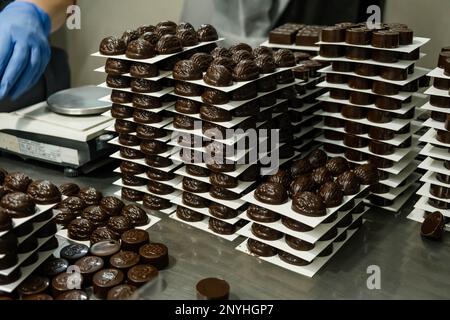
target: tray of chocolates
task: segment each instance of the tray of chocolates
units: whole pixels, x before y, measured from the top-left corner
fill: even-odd
[[[109,61],[107,61],[105,66],[100,67],[94,70],[96,72],[116,75],[120,75],[126,77],[136,77],[144,79],[153,81],[157,81],[170,76],[172,72],[168,71],[162,71],[158,70],[157,66],[154,67],[154,70],[150,70],[152,65],[140,64],[142,63],[130,64],[126,64],[125,62],[126,68],[117,72],[116,69],[113,71],[107,67]],[[119,62],[114,59],[109,58],[110,64],[123,64],[123,62]],[[131,67],[135,68],[135,71],[132,75],[130,72]],[[140,69],[142,72],[139,76],[135,72],[139,71]]]
[[[142,26],[135,30],[127,30],[120,38],[112,36],[103,39],[99,46],[99,51],[91,55],[97,57],[116,58],[114,59],[150,64],[154,64],[173,57],[187,51],[213,45],[217,42],[222,41],[214,27],[208,24],[203,24],[196,31],[191,24],[187,23],[177,25],[174,21],[162,21],[154,26],[150,25]]]
[[[113,117],[112,111],[109,111],[101,115],[108,117],[116,119],[116,125],[118,120],[122,120],[126,121],[125,125],[134,126],[128,123],[130,122],[134,123],[139,126],[139,124],[154,128],[159,129],[163,128],[169,125],[173,120],[169,115],[163,115],[142,109],[138,109],[134,110],[130,108],[132,110],[126,110],[126,113],[119,117],[116,113]],[[119,124],[124,125],[124,123],[122,122]],[[114,110],[117,111],[118,108]]]
[[[423,223],[425,219],[431,212],[428,212],[424,210],[418,209],[414,209],[407,217],[408,219],[421,223]],[[450,223],[446,223],[444,226],[443,230],[448,231],[446,232],[450,231]]]
[[[173,87],[163,87],[162,88],[160,84],[156,84],[152,85],[149,82],[148,87],[144,88],[141,90],[133,89],[129,83],[131,81],[127,81],[129,82],[125,84],[121,87],[113,87],[109,84],[106,82],[99,84],[98,87],[109,89],[114,89],[114,90],[123,92],[128,93],[139,93],[139,94],[148,96],[153,97],[160,98],[172,92],[173,91]],[[159,82],[154,82],[157,83]]]
[[[116,98],[111,99],[111,96],[105,96],[98,101],[107,102],[112,104],[116,104],[130,108],[143,109],[148,110],[155,113],[158,113],[167,109],[175,104],[176,102],[164,99],[145,96],[138,94],[131,94],[125,98],[122,98],[119,100]],[[115,91],[114,95],[118,94]],[[130,102],[124,102],[128,100]]]
[[[113,182],[114,185],[137,191],[141,193],[146,194],[153,195],[163,199],[171,200],[179,194],[174,187],[164,184],[158,182],[152,183],[151,187],[149,190],[148,185],[138,186],[127,185],[122,178]]]
[[[448,163],[446,167],[446,164],[447,160],[434,159],[431,157],[426,157],[426,159],[419,164],[418,167],[425,170],[429,170],[433,172],[438,173],[445,175],[450,175],[450,169],[447,169],[447,166],[450,167]]]
[[[161,158],[150,156],[146,158],[138,159],[128,159],[121,156],[119,151],[110,156],[112,158],[120,160],[125,163],[125,165],[134,167],[133,170],[140,170],[145,172],[147,170],[146,168],[156,167],[159,170],[166,172],[171,172],[177,169],[181,164],[181,162],[171,161],[172,160],[160,162]],[[154,166],[156,162],[157,166]]]

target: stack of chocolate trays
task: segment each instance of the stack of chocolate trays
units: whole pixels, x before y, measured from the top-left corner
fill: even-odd
[[[175,81],[175,89],[173,94],[176,98],[175,105],[169,109],[174,113],[174,121],[166,128],[177,133],[178,139],[170,142],[172,146],[181,148],[178,153],[172,153],[171,160],[186,163],[174,173],[184,178],[175,188],[182,192],[181,197],[175,197],[171,200],[177,207],[177,211],[172,218],[231,241],[238,237],[236,231],[240,226],[238,215],[244,210],[245,202],[240,197],[253,188],[260,177],[259,161],[273,149],[270,142],[257,131],[253,137],[246,129],[279,129],[285,127],[286,115],[295,84],[302,81],[295,79],[291,70],[296,65],[294,55],[288,49],[275,52],[266,47],[251,48],[248,44],[240,43],[229,48],[217,47],[208,54],[196,53],[175,64],[172,77]],[[296,155],[295,150],[281,139],[292,140],[292,131],[289,126],[280,132],[280,143],[274,147],[279,150],[281,161],[286,161]],[[207,161],[213,154],[216,161]],[[265,148],[266,152],[258,150],[260,146]]]
[[[314,124],[320,121],[320,117],[314,115],[314,112],[320,109],[319,102],[316,98],[326,92],[326,88],[317,88],[316,86],[325,76],[316,71],[327,65],[311,59],[319,52],[319,46],[315,44],[320,40],[320,30],[326,26],[314,26],[292,23],[287,23],[269,32],[269,39],[260,45],[278,49],[289,49],[293,51],[298,65],[293,71],[296,78],[305,81],[295,86],[296,92],[295,98],[291,99],[289,106],[289,116],[293,131],[294,139],[292,143],[296,150],[302,151],[310,149],[315,142],[314,138],[320,133],[319,129],[314,128]]]
[[[201,25],[197,31],[188,23],[177,24],[170,21],[164,21],[154,25],[144,25],[135,30],[125,31],[121,38],[110,37],[103,39],[100,45],[100,51],[92,56],[107,58],[105,66],[95,70],[107,73],[107,81],[99,86],[113,89],[111,95],[100,99],[112,103],[112,109],[104,115],[117,119],[115,125],[108,130],[118,133],[118,137],[109,142],[118,146],[120,150],[111,156],[122,161],[120,167],[114,171],[121,174],[121,179],[113,183],[123,188],[117,194],[126,200],[141,203],[147,208],[169,214],[176,210],[169,200],[180,195],[174,188],[182,179],[173,173],[181,163],[169,159],[170,155],[178,150],[169,144],[173,133],[166,128],[173,120],[173,114],[167,110],[174,105],[175,99],[170,94],[174,88],[174,82],[170,77],[173,65],[191,52],[210,51],[220,40],[216,31],[211,25]]]
[[[274,175],[270,176],[254,191],[242,198],[251,204],[246,211],[239,216],[243,219],[251,222],[237,232],[248,239],[236,248],[238,250],[302,275],[310,277],[314,276],[359,228],[363,224],[362,216],[367,210],[363,202],[369,191],[370,186],[376,184],[378,180],[376,168],[366,165],[358,166],[353,169],[351,163],[341,157],[328,158],[324,151],[317,149],[305,157],[285,166]]]
[[[53,220],[54,216],[52,209],[61,199],[61,195],[56,187],[47,181],[33,181],[25,175],[20,173],[12,173],[8,175],[4,170],[0,168],[0,243],[0,292],[11,293],[58,248],[58,241],[55,236],[57,227]],[[45,195],[44,189],[52,190]],[[19,208],[14,205],[20,204]]]
[[[419,179],[424,183],[417,193],[421,198],[416,202],[414,211],[407,217],[418,222],[423,222],[426,215],[439,210],[446,218],[447,222],[450,215],[450,124],[450,48],[446,47],[439,53],[438,66],[427,75],[433,79],[433,85],[424,93],[430,96],[430,100],[421,108],[432,113],[430,118],[422,125],[427,128],[426,133],[419,140],[426,144],[420,152],[426,159],[420,163],[419,168],[426,170],[426,173]],[[446,230],[449,230],[448,223]]]
[[[344,155],[346,159],[355,163],[370,163],[379,168],[380,183],[371,188],[372,193],[367,200],[371,205],[395,212],[402,207],[417,188],[418,174],[414,173],[418,163],[413,160],[418,156],[417,138],[413,136],[417,129],[413,124],[416,118],[415,108],[421,101],[416,95],[419,88],[428,85],[427,70],[414,65],[424,55],[420,53],[420,48],[430,40],[425,38],[413,37],[413,31],[403,24],[382,24],[379,29],[368,29],[365,24],[351,24],[343,23],[322,30],[319,55],[315,60],[331,62],[331,66],[319,70],[326,74],[326,81],[318,84],[319,87],[327,87],[330,91],[317,99],[323,102],[322,110],[315,113],[323,117],[323,122],[317,126],[325,131],[317,140],[324,143],[324,149],[330,154]]]

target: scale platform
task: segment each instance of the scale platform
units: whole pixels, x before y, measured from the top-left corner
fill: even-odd
[[[50,109],[48,102],[44,102],[10,113],[0,113],[0,150],[17,155],[25,159],[32,159],[57,165],[63,167],[66,176],[75,176],[81,173],[87,173],[101,166],[111,153],[116,150],[107,142],[115,137],[105,129],[113,124],[112,119],[99,115],[88,115],[80,116],[57,114]],[[72,97],[77,97],[81,91],[92,93],[91,87],[81,87],[65,93]],[[100,113],[111,106],[105,105],[101,108],[96,102],[95,107]],[[103,90],[97,92],[99,97],[109,94]],[[78,105],[73,109],[81,110]],[[58,99],[62,99],[60,93]]]

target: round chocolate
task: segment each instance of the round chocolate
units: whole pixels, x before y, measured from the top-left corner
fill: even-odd
[[[94,294],[97,298],[101,299],[105,299],[109,290],[114,287],[120,284],[124,281],[125,276],[124,276],[123,272],[117,269],[111,269],[106,269],[98,271],[94,276],[93,279]]]
[[[255,223],[253,223],[251,227],[251,230],[252,234],[261,239],[270,241],[274,241],[282,238],[284,236],[281,232],[263,225]]]
[[[146,194],[143,199],[143,203],[146,208],[153,210],[162,210],[170,208],[172,205],[169,200],[161,198],[148,194]]]
[[[371,33],[370,29],[364,28],[347,28],[346,31],[345,42],[349,44],[358,45],[366,45],[370,44],[371,38]]]
[[[148,59],[153,57],[156,56],[155,46],[149,42],[142,38],[140,38],[130,42],[127,47],[126,54],[127,57],[131,59]]]
[[[335,207],[341,204],[343,200],[343,192],[338,184],[337,184],[333,182],[328,182],[324,184],[323,184],[321,188],[319,190],[319,194],[322,198],[324,203],[328,208],[333,207]]]
[[[285,49],[278,49],[273,55],[274,60],[277,66],[278,67],[282,68],[287,67],[292,67],[296,64],[294,55],[291,50]]]
[[[258,68],[259,68],[259,72],[262,74],[267,74],[275,72],[277,65],[272,55],[260,55],[256,57],[254,61]]]
[[[161,154],[167,151],[168,147],[166,143],[156,140],[146,140],[141,143],[140,148],[142,152],[146,155],[156,155]]]
[[[134,227],[143,226],[148,224],[150,219],[149,218],[146,212],[140,207],[136,205],[126,205],[122,210],[121,214],[125,217],[129,219],[131,223]]]
[[[236,200],[240,198],[240,194],[236,193],[225,188],[219,187],[212,185],[209,192],[211,196],[217,199],[226,200]]]
[[[372,185],[377,183],[379,179],[378,176],[378,171],[376,167],[370,164],[365,164],[359,166],[355,168],[354,173],[358,178],[363,185]]]
[[[130,70],[130,63],[127,61],[118,59],[108,58],[105,65],[105,70],[107,74],[116,75],[122,75],[128,73]]]
[[[0,213],[7,214],[11,218],[23,218],[28,217],[32,215],[36,212],[36,206],[32,198],[28,195],[24,193],[18,192],[14,192],[5,195],[1,198],[0,203]]]
[[[109,290],[107,294],[107,300],[129,300],[134,294],[137,288],[135,286],[126,284],[122,284],[114,287]]]
[[[325,168],[327,167],[319,167],[321,168],[314,169],[311,175],[312,180],[313,180],[316,185],[320,186],[326,183],[326,182],[333,181],[333,177],[331,173]]]
[[[123,187],[121,190],[121,197],[125,200],[136,202],[138,201],[142,201],[144,196],[144,193],[142,192],[127,188]]]
[[[60,252],[60,257],[70,262],[71,263],[73,263],[79,259],[87,255],[89,251],[89,247],[86,246],[81,244],[71,244],[62,248]]]
[[[288,198],[287,192],[284,186],[277,183],[266,182],[260,185],[255,191],[254,195],[256,200],[269,204],[282,204],[286,202]]]
[[[211,56],[214,58],[222,57],[226,57],[231,58],[232,56],[232,55],[228,49],[221,47],[216,47],[215,49],[211,51]]]
[[[112,102],[115,103],[130,103],[132,100],[133,94],[129,92],[122,91],[116,90],[112,90],[111,96],[110,97]]]
[[[156,92],[162,90],[161,82],[138,78],[133,78],[130,85],[133,92],[140,93],[149,93]]]
[[[204,218],[204,216],[202,214],[187,208],[178,205],[177,207],[176,214],[178,218],[184,221],[191,222],[198,222],[203,220]]]
[[[91,187],[87,187],[89,188],[85,188],[81,189],[78,196],[81,199],[89,206],[94,205],[98,205],[103,197],[102,193]]]
[[[305,260],[295,256],[283,251],[279,251],[278,255],[281,260],[286,263],[289,264],[297,266],[305,266],[310,264],[312,262],[309,262]]]
[[[292,236],[290,235],[286,235],[285,237],[285,241],[288,246],[296,250],[303,251],[309,251],[313,249],[314,249],[315,245],[308,242]]]
[[[73,280],[78,280],[80,282],[76,284],[82,285],[84,280],[81,274],[76,274],[75,278],[73,273],[67,273],[69,272],[65,273],[62,273],[54,277],[51,282],[52,292],[53,296],[57,296],[67,291],[71,290],[71,286],[73,285]]]
[[[214,217],[225,220],[230,219],[232,219],[238,216],[238,211],[230,208],[218,203],[212,203],[209,207],[209,213]]]
[[[308,232],[312,230],[313,230],[313,228],[307,225],[293,219],[287,218],[289,217],[282,216],[281,219],[282,224],[286,227],[292,230],[300,232]]]
[[[258,79],[259,75],[259,69],[255,62],[251,60],[241,60],[235,67],[232,74],[233,80],[238,82],[245,81],[255,80]]]
[[[180,40],[182,45],[186,47],[188,47],[193,46],[198,44],[198,38],[196,33],[194,29],[180,29],[176,31],[176,35]]]
[[[89,240],[91,234],[94,229],[94,225],[92,224],[90,220],[83,218],[78,218],[74,220],[68,225],[68,235],[70,239],[72,239],[82,241]]]
[[[212,25],[208,24],[201,24],[197,31],[197,35],[200,42],[207,42],[214,41],[218,40],[218,36],[217,31]]]
[[[308,192],[298,192],[293,196],[292,207],[293,210],[299,213],[307,216],[318,217],[326,215],[326,208],[322,198],[314,193],[306,191]]]
[[[197,298],[199,300],[229,300],[230,286],[225,280],[214,278],[208,278],[200,281],[196,284]]]
[[[211,174],[210,173],[209,169],[194,165],[190,164],[186,164],[185,169],[186,167],[186,172],[191,175],[201,177],[207,177]]]
[[[176,80],[198,80],[202,79],[203,75],[202,71],[199,66],[192,61],[190,60],[179,60],[175,65],[173,71],[173,78]]]
[[[140,247],[139,252],[140,257],[141,255],[141,263],[149,264],[155,267],[159,270],[162,270],[167,268],[169,264],[169,260],[168,249],[164,244],[158,243],[149,243],[151,244],[146,244]]]
[[[28,187],[32,181],[29,177],[22,173],[16,173],[18,172],[14,173],[11,173],[5,176],[4,179],[3,185],[6,191],[13,192],[23,192],[25,193],[27,191]]]
[[[130,43],[131,42],[139,38],[140,36],[139,32],[136,30],[126,30],[123,34],[121,39],[123,40],[126,46],[128,46]]]
[[[198,52],[200,53],[196,53],[191,56],[190,59],[202,72],[206,72],[207,69],[214,59],[212,55],[206,53],[202,53]]]
[[[101,242],[111,240],[118,240],[119,238],[118,234],[110,229],[106,227],[98,227],[91,233],[90,240],[91,245]]]
[[[309,154],[306,159],[310,164],[313,170],[314,169],[324,166],[325,165],[326,165],[328,158],[327,154],[323,151],[319,149],[316,149]]]
[[[270,257],[274,256],[278,253],[277,249],[271,246],[256,240],[252,239],[248,239],[247,242],[247,247],[250,252],[258,256],[265,257]]]
[[[143,63],[134,62],[136,63],[132,63],[130,67],[130,71],[129,71],[132,77],[139,78],[151,78],[156,77],[159,75],[159,71],[157,65],[153,64],[149,64]]]
[[[116,119],[114,127],[116,132],[120,134],[129,134],[135,132],[137,127],[135,123],[134,122],[118,119]]]
[[[389,30],[380,30],[372,33],[372,46],[379,48],[396,48],[399,46],[400,36],[398,32],[397,31]]]
[[[227,223],[227,222],[217,219],[211,217],[210,219],[209,217],[209,229],[218,234],[225,235],[231,235],[235,233],[237,228],[235,225]]]
[[[109,88],[122,89],[129,88],[131,84],[131,79],[128,77],[120,76],[108,75],[106,81],[107,85]]]
[[[208,200],[189,192],[183,192],[182,197],[183,204],[193,208],[205,208],[209,206],[209,202]]]
[[[212,64],[207,70],[203,78],[203,79],[207,84],[218,87],[223,87],[232,85],[232,82],[233,78],[231,73],[225,66],[218,64]]]
[[[114,216],[109,219],[109,220],[107,224],[107,227],[118,234],[121,234],[128,230],[132,229],[133,228],[133,224],[132,222],[128,217],[124,216]]]
[[[225,110],[221,108],[210,105],[203,105],[200,109],[200,116],[202,120],[214,122],[227,122],[232,120],[231,112]]]
[[[101,54],[110,56],[119,55],[125,54],[126,49],[126,45],[124,41],[115,37],[107,37],[102,40],[100,44],[100,48],[99,49]]]
[[[156,45],[156,51],[160,54],[171,54],[182,51],[182,44],[179,38],[178,38],[174,35],[170,34],[166,34],[161,36]]]

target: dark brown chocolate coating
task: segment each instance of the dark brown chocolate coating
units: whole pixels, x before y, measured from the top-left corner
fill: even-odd
[[[106,227],[100,227],[96,229],[91,233],[90,237],[90,241],[91,245],[97,243],[104,241],[113,240],[117,240],[119,239],[119,235],[117,233]]]
[[[333,182],[328,182],[324,184],[323,184],[321,188],[319,190],[319,194],[322,198],[326,207],[335,207],[341,204],[343,200],[343,192],[340,188],[339,185]]]
[[[127,205],[122,209],[121,214],[122,215],[130,220],[132,225],[135,227],[144,226],[148,224],[150,220],[146,212],[140,207],[136,205]]]
[[[340,187],[345,195],[348,196],[353,195],[359,192],[360,188],[360,183],[358,177],[351,171],[346,171],[337,177],[336,182]]]
[[[212,185],[210,188],[209,192],[211,196],[217,199],[226,200],[236,200],[240,198],[240,194],[236,193],[225,188],[219,187]]]
[[[89,206],[94,205],[98,205],[103,197],[102,193],[91,187],[86,187],[88,188],[82,188],[78,196]]]
[[[313,170],[312,174],[311,175],[312,180],[314,181],[316,185],[320,186],[328,182],[333,180],[333,177],[331,173],[327,170],[325,166],[324,166]]]
[[[206,42],[218,40],[218,36],[217,31],[212,25],[208,24],[203,24],[198,28],[197,33],[197,35],[200,42]]]
[[[369,29],[365,28],[347,28],[346,31],[345,42],[349,44],[358,45],[366,45],[370,44],[371,38],[371,32]]]
[[[12,218],[23,218],[28,217],[32,215],[36,212],[36,207],[32,197],[24,193],[18,192],[13,192],[5,195],[1,198],[0,205],[0,212],[7,215]]]
[[[293,196],[292,207],[293,210],[299,213],[307,216],[318,217],[326,215],[326,208],[322,198],[319,196],[311,192],[298,192]]]
[[[207,84],[218,87],[224,87],[232,85],[232,82],[233,78],[231,73],[229,69],[228,70],[225,66],[218,64],[212,64],[207,70],[205,75],[204,75],[203,79]]]
[[[251,60],[241,60],[235,67],[232,74],[233,78],[233,80],[238,82],[245,81],[256,80],[259,76],[259,69],[255,62]]]
[[[76,240],[82,241],[89,240],[91,234],[94,229],[93,225],[89,220],[81,218],[80,218],[73,220],[68,226],[68,234],[69,238]]]
[[[170,34],[166,34],[162,36],[161,36],[156,45],[156,51],[160,54],[171,54],[182,51],[182,44],[179,38],[178,38],[174,35]]]
[[[153,210],[162,210],[170,208],[172,206],[169,200],[148,194],[146,194],[143,198],[143,203],[146,208]]]
[[[5,176],[4,179],[4,183],[3,185],[6,191],[13,192],[23,192],[25,193],[27,191],[28,187],[32,181],[29,177],[22,173],[14,172],[16,173],[11,173]]]
[[[254,195],[257,200],[269,204],[282,204],[286,202],[288,197],[286,189],[282,185],[275,183],[263,183],[256,189]]]
[[[295,237],[288,235],[285,236],[285,241],[288,246],[296,250],[303,251],[310,251],[310,250],[314,249],[315,245]]]
[[[142,93],[149,93],[156,92],[162,90],[161,82],[149,80],[145,79],[135,78],[131,80],[131,89],[133,92]]]
[[[147,190],[154,194],[159,195],[166,195],[172,193],[174,190],[175,189],[171,186],[155,181],[150,180],[147,185]]]
[[[200,109],[200,116],[202,120],[213,122],[224,122],[231,121],[232,117],[230,112],[225,110],[221,108],[210,105],[203,105]]]
[[[183,192],[182,198],[183,204],[184,204],[189,207],[196,208],[205,208],[209,206],[209,201],[206,199],[189,192]]]
[[[247,247],[250,252],[258,256],[265,257],[270,257],[274,256],[278,253],[277,249],[271,246],[253,239],[248,239],[247,242]]]
[[[81,216],[83,218],[89,220],[93,227],[94,228],[96,228],[104,226],[108,223],[109,215],[98,206],[90,206],[85,209],[84,210]]]
[[[155,46],[149,42],[142,38],[141,38],[134,40],[129,43],[126,52],[126,56],[131,59],[148,59],[153,57],[156,56]]]
[[[301,175],[296,178],[290,185],[290,187],[288,193],[290,198],[293,198],[296,193],[308,191],[314,192],[317,188],[317,185],[310,175]]]
[[[273,54],[273,58],[277,67],[283,68],[286,67],[291,67],[295,66],[296,63],[294,54],[290,50],[286,49],[279,49]]]
[[[184,221],[191,222],[198,222],[203,220],[204,218],[204,216],[202,214],[182,206],[177,206],[176,214],[178,218]]]
[[[183,180],[183,189],[189,192],[198,193],[202,193],[209,192],[210,188],[210,185],[204,182],[199,181],[191,178],[184,177]]]
[[[370,164],[365,164],[357,167],[354,171],[355,175],[357,176],[361,183],[362,184],[367,185],[371,185],[376,184],[379,180],[378,175],[378,171],[376,167]]]
[[[273,73],[276,69],[277,65],[272,55],[260,55],[256,57],[254,61],[258,68],[260,73],[263,74]]]
[[[202,71],[198,65],[191,60],[179,60],[175,65],[173,71],[173,78],[176,80],[198,80],[202,79],[203,75]]]
[[[397,48],[399,45],[400,37],[398,32],[397,31],[387,30],[380,30],[372,33],[372,46],[379,48]]]
[[[101,54],[110,56],[119,55],[125,54],[126,49],[126,45],[124,41],[115,37],[107,37],[102,40],[100,44],[100,49],[99,49]]]
[[[284,236],[281,232],[266,226],[260,224],[254,223],[253,223],[251,227],[252,234],[261,239],[270,241],[274,241],[282,238]]]
[[[309,154],[306,159],[310,164],[313,169],[315,169],[321,167],[325,165],[328,159],[328,158],[327,154],[323,151],[319,149],[316,149]]]

